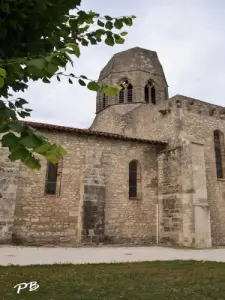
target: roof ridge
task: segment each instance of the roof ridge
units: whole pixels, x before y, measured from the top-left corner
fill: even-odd
[[[72,133],[83,133],[83,134],[99,136],[124,140],[128,140],[148,143],[166,145],[168,141],[161,141],[153,140],[138,138],[131,137],[119,134],[111,133],[107,132],[95,131],[88,129],[84,129],[59,125],[49,124],[30,121],[21,121],[24,123],[32,127],[32,126],[38,128],[53,130],[64,131]]]

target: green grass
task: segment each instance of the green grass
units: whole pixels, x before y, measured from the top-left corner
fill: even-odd
[[[14,266],[0,267],[0,300],[7,300],[21,299],[44,300],[121,300],[154,300],[159,299],[174,300],[178,299],[187,300],[206,300],[210,299],[218,300],[225,299],[225,264],[221,263],[185,261],[173,261],[171,262],[146,262],[142,263],[83,265],[53,265],[31,266]],[[18,295],[13,287],[18,283],[36,281],[40,287],[37,291],[22,290]]]

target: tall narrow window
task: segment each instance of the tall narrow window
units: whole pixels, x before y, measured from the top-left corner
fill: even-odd
[[[124,103],[124,87],[125,86],[121,85],[121,90],[119,92],[119,103]]]
[[[146,85],[145,88],[144,93],[145,91],[145,102],[148,103],[149,103],[149,85]]]
[[[129,198],[140,198],[141,196],[141,175],[140,164],[138,161],[134,160],[132,160],[129,164]]]
[[[137,197],[137,162],[135,161],[131,161],[129,165],[129,197]]]
[[[154,86],[152,86],[151,89],[151,102],[152,104],[156,104],[156,94]]]
[[[58,165],[59,164],[55,164],[48,162],[47,168],[46,185],[45,190],[46,194],[56,194],[57,181]]]
[[[132,96],[133,92],[133,86],[129,83],[127,86],[127,102],[132,102],[132,100],[133,94]]]
[[[144,89],[145,101],[147,103],[151,102],[152,104],[156,104],[156,91],[153,80],[149,79]]]
[[[103,96],[102,107],[104,108],[108,106],[108,97],[107,94],[106,96],[104,92]]]
[[[102,105],[104,109],[106,105],[106,96],[107,95],[103,94],[103,98]]]
[[[214,143],[216,160],[217,178],[223,178],[224,176],[224,170],[223,170],[225,166],[224,163],[224,137],[223,133],[218,130],[214,131]]]

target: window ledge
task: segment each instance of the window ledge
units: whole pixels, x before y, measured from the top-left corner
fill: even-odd
[[[141,200],[141,198],[139,197],[129,197],[129,200]]]
[[[225,178],[217,178],[217,181],[225,181]]]

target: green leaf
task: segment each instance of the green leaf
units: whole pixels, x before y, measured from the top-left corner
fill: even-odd
[[[0,109],[6,109],[7,108],[5,104],[1,99],[0,101]]]
[[[81,86],[86,86],[86,84],[83,80],[79,79],[78,81]]]
[[[14,109],[16,108],[14,104],[10,101],[7,103],[9,104],[9,108]]]
[[[41,168],[40,161],[36,158],[30,154],[30,155],[23,160],[23,161],[29,168],[34,169],[39,169]]]
[[[62,155],[66,155],[67,153],[67,152],[62,146],[58,145],[56,145],[56,149],[57,153],[61,154]]]
[[[121,29],[123,27],[123,23],[122,19],[116,19],[114,23],[115,28],[117,29]]]
[[[26,63],[27,66],[33,66],[39,69],[44,69],[45,65],[45,59],[43,58],[39,58],[41,59],[35,59],[31,60]]]
[[[86,76],[82,75],[80,77],[84,79],[88,79]]]
[[[26,116],[30,116],[30,113],[29,113],[25,111],[20,111],[22,112],[18,112],[18,114],[21,118],[25,118]]]
[[[15,101],[15,106],[18,108],[23,108],[24,103],[25,104],[29,104],[28,103],[25,99],[21,98],[17,98],[20,100]]]
[[[4,69],[0,67],[0,76],[4,78],[6,78],[6,73],[5,69]]]
[[[94,34],[96,38],[101,38],[103,34],[104,35],[105,34],[105,30],[103,29],[99,29],[95,31]]]
[[[23,132],[24,128],[24,125],[20,123],[16,122],[12,123],[9,123],[9,129],[15,132],[19,132],[17,133]]]
[[[92,45],[96,45],[97,43],[96,39],[92,38],[89,39]]]
[[[120,33],[121,36],[125,36],[129,33],[125,32]]]
[[[42,143],[42,141],[33,134],[34,135],[30,135],[23,138],[18,142],[23,145],[27,148],[35,148],[41,145]]]
[[[0,124],[0,133],[4,133],[9,131],[9,127],[8,124]]]
[[[88,45],[88,41],[86,39],[82,39],[81,43],[83,46],[87,46]]]
[[[4,85],[4,81],[3,77],[0,77],[0,87],[1,89]]]
[[[30,153],[27,149],[23,148],[19,148],[17,149],[11,153],[8,157],[11,161],[20,160],[25,160],[30,154]]]
[[[121,37],[119,35],[115,34],[114,36],[115,40],[115,43],[118,44],[123,44],[125,40]]]
[[[133,21],[132,18],[128,17],[129,18],[124,17],[123,20],[124,23],[128,26],[132,26],[133,25]]]
[[[103,17],[105,18],[105,19],[110,21],[114,19],[113,18],[107,15]]]
[[[121,88],[118,86],[111,86],[107,85],[109,86],[103,87],[103,89],[104,93],[108,96],[113,96],[117,95],[119,91]]]
[[[41,80],[45,83],[50,83],[50,80],[47,78],[45,77]]]
[[[48,63],[45,69],[46,71],[52,75],[56,72],[58,71],[58,66],[54,64],[50,63]]]
[[[51,151],[47,151],[47,152],[41,154],[47,159],[47,160],[55,164],[58,163],[59,159],[55,153]]]
[[[72,53],[76,55],[78,58],[80,55],[80,50],[78,46],[79,45],[77,45],[73,43],[68,43],[64,45],[67,47],[73,48],[72,49]]]
[[[69,78],[68,82],[71,84],[73,84],[73,81]]]
[[[99,27],[104,27],[105,25],[102,21],[98,20],[97,23],[97,25],[101,26]]]
[[[114,46],[115,43],[113,37],[108,37],[105,39],[105,43],[110,46]]]
[[[96,91],[96,92],[100,90],[100,88],[99,84],[93,81],[91,82],[89,82],[87,86],[88,89],[91,90]]]
[[[19,140],[19,138],[14,134],[10,132],[3,136],[1,141],[2,143],[2,147],[13,147],[17,145]]]
[[[113,23],[111,21],[107,21],[105,27],[110,30],[113,28]]]
[[[33,152],[40,153],[44,153],[48,151],[50,149],[51,145],[50,143],[46,142],[44,143],[38,147],[34,148],[33,151]]]

